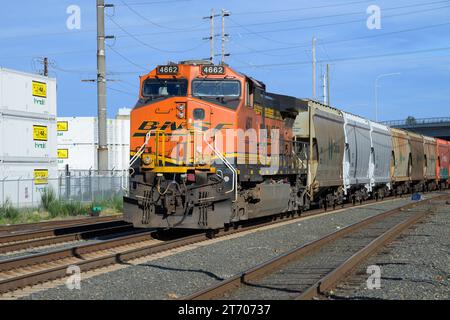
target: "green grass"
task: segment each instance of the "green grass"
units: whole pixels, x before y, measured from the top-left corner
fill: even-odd
[[[122,196],[115,196],[105,199],[98,199],[93,201],[91,205],[91,208],[96,207],[100,207],[103,209],[112,209],[118,212],[123,212],[123,200]]]
[[[51,188],[45,188],[42,193],[41,196],[41,207],[45,210],[49,210],[50,206],[56,201],[56,196],[54,190]]]
[[[32,223],[41,221],[80,216],[88,216],[94,207],[101,207],[101,212],[103,215],[108,214],[113,214],[122,213],[123,209],[123,201],[122,196],[119,195],[104,199],[97,199],[90,203],[83,203],[79,201],[65,201],[57,199],[55,192],[50,188],[44,190],[41,195],[41,204],[39,208],[35,209],[26,208],[18,209],[13,207],[10,200],[6,199],[5,203],[0,206],[0,225],[24,223]]]
[[[72,216],[84,216],[90,214],[90,206],[79,202],[68,202],[56,200],[48,204],[48,208],[47,210],[51,218],[65,217]]]
[[[30,223],[37,222],[43,220],[46,216],[45,214],[35,210],[27,208],[28,209],[18,209],[13,207],[9,199],[6,199],[5,203],[0,207],[0,225],[11,224],[26,223]]]
[[[8,199],[7,198],[5,202],[0,208],[0,217],[4,219],[16,220],[19,216],[19,210],[13,207],[10,200]]]

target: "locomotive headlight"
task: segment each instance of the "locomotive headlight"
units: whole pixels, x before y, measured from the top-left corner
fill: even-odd
[[[177,114],[178,118],[183,119],[185,114],[183,113],[185,112],[180,111],[179,110]]]
[[[184,111],[185,107],[185,105],[183,104],[179,104],[178,106],[177,104],[177,109],[182,112]]]
[[[142,159],[145,165],[149,165],[152,161],[151,157],[148,155],[144,155]]]

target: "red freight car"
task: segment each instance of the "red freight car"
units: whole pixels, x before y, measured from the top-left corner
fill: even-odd
[[[437,152],[438,154],[436,170],[437,170],[437,178],[439,182],[439,185],[443,188],[447,187],[449,182],[450,157],[450,142],[440,139],[436,139],[437,143]]]

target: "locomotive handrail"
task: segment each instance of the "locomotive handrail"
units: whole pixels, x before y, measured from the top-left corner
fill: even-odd
[[[206,144],[213,150],[216,155],[232,172],[233,176],[232,185],[232,189],[228,191],[224,192],[226,193],[230,193],[234,191],[235,195],[235,198],[233,202],[237,201],[238,196],[237,179],[237,171],[221,152],[214,147],[210,145],[208,141],[206,139],[203,135],[203,139]]]
[[[138,158],[142,155],[147,144],[151,136],[152,131],[153,132],[155,132],[158,130],[149,130],[146,134],[145,138],[144,143],[139,149],[134,156],[130,159],[128,169],[126,170],[132,169],[133,164],[137,161]],[[121,186],[123,190],[127,190],[127,187],[125,186],[124,179],[122,179],[122,186]]]
[[[233,202],[237,201],[238,196],[237,179],[237,171],[221,152],[213,146],[207,141],[205,136],[205,132],[197,130],[191,130],[193,129],[189,130],[194,133],[199,133],[203,136],[203,140],[206,144],[216,155],[228,168],[232,173],[232,188],[224,193],[229,193],[234,192],[235,200],[234,198]],[[195,138],[194,136],[194,140],[195,142]],[[194,153],[195,155],[195,151],[194,149]]]
[[[194,130],[190,129],[190,133],[199,133],[203,136],[203,140],[207,145],[225,165],[229,168],[232,173],[232,186],[231,190],[226,191],[225,193],[229,193],[234,192],[235,196],[234,202],[238,199],[237,176],[237,171],[221,152],[209,143],[206,139],[204,131]],[[145,139],[143,144],[130,160],[128,169],[132,168],[132,166],[141,156],[144,152],[146,145],[147,145],[152,133],[155,133],[159,130],[149,130],[146,134]],[[196,150],[194,150],[194,166],[195,164],[195,154]],[[125,191],[126,188],[122,182],[122,187]],[[195,136],[194,139],[195,142]]]
[[[144,143],[137,152],[130,160],[129,164],[129,168],[133,167],[132,166],[142,154],[151,136],[152,131],[153,132],[155,132],[158,130],[149,130],[146,134]]]

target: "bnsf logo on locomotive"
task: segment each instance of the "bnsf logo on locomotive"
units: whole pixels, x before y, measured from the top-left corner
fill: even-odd
[[[156,121],[143,121],[139,127],[137,132],[132,137],[141,137],[145,136],[148,131],[155,130],[159,130],[163,131],[169,129],[172,131],[181,130],[186,127],[186,122],[178,122],[180,123],[175,122],[167,121],[160,125],[160,122]],[[208,130],[210,123],[192,123],[192,127],[199,130],[204,131]],[[230,123],[218,123],[214,129],[215,130],[220,130],[233,125]]]
[[[165,130],[169,127],[171,131],[179,130],[184,129],[182,128],[186,126],[186,122],[179,123],[168,121],[167,121],[163,124],[160,127],[160,122],[156,121],[143,121],[139,127],[137,132],[132,136],[136,137],[145,136],[148,131],[155,130]]]

